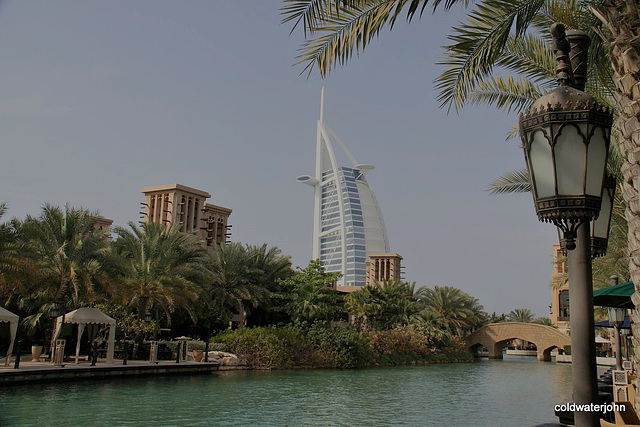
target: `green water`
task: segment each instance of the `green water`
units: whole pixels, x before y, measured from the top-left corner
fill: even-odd
[[[352,370],[278,371],[241,371],[219,372],[209,376],[173,377],[68,383],[0,388],[0,426],[322,426],[528,426],[558,420],[553,415],[553,406],[571,400],[571,365],[537,362],[534,358],[506,356],[503,361],[483,361],[475,363],[377,368]]]

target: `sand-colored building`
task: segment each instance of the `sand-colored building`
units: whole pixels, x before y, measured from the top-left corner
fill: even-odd
[[[145,194],[145,202],[142,203],[143,209],[140,213],[142,222],[170,224],[180,224],[180,232],[193,232],[198,237],[204,240],[207,246],[226,242],[230,236],[228,219],[232,212],[231,209],[207,203],[206,200],[212,196],[207,192],[176,183],[176,184],[146,187],[140,191]]]
[[[377,282],[392,281],[401,279],[401,262],[403,258],[398,253],[371,253],[373,254],[368,254],[369,260],[366,261],[366,285],[369,286]]]

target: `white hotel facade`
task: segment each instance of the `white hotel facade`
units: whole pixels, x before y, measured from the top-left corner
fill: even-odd
[[[321,260],[326,272],[338,272],[343,273],[337,285],[341,287],[355,288],[365,286],[367,273],[367,254],[389,252],[388,238],[381,213],[373,192],[366,179],[366,173],[375,167],[371,165],[357,163],[352,154],[342,142],[323,122],[323,94],[322,94],[320,118],[317,123],[316,164],[314,176],[305,175],[298,177],[297,181],[314,187],[314,210],[312,258]],[[351,166],[339,166],[332,142],[336,142],[351,162]]]

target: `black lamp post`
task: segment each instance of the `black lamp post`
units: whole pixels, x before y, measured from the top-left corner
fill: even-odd
[[[57,321],[57,318],[62,314],[61,324],[60,326],[61,336],[63,336],[64,326],[67,306],[69,299],[67,295],[63,295],[65,296],[60,300],[55,302],[50,312],[51,316]],[[51,362],[54,363],[55,339],[56,328],[55,327],[56,323],[54,321],[54,332],[53,330],[54,337],[52,340],[51,358]],[[64,358],[64,354],[62,357]]]
[[[150,321],[154,320],[154,331],[153,340],[157,342],[158,336],[158,308],[155,302],[152,306],[150,310],[149,310],[145,313],[145,320],[148,322],[152,322]],[[154,310],[154,318],[152,315],[151,310]]]
[[[586,77],[586,56],[589,40],[584,32],[572,31],[566,33],[562,24],[555,23],[551,28],[557,61],[558,87],[534,102],[530,110],[520,117],[519,124],[536,212],[540,220],[553,223],[562,231],[568,251],[569,278],[571,285],[570,311],[573,384],[573,398],[576,404],[598,403],[591,260],[591,232],[588,224],[599,216],[602,204],[602,195],[610,138],[610,132],[613,116],[590,95],[582,91]],[[599,426],[598,413],[578,410],[574,415],[576,426]]]
[[[622,370],[621,345],[620,328],[624,322],[626,314],[626,310],[622,308],[614,307],[608,307],[609,325],[614,328],[615,346],[616,370]]]

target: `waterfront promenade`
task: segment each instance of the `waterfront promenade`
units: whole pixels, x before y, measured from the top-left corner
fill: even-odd
[[[50,382],[85,380],[118,378],[131,377],[208,374],[219,370],[220,364],[216,362],[202,362],[182,361],[178,363],[171,361],[160,361],[156,363],[151,363],[147,361],[128,360],[126,365],[123,365],[122,360],[116,360],[112,363],[107,363],[102,359],[93,367],[89,361],[82,361],[76,365],[74,361],[67,362],[62,366],[56,366],[47,361],[34,362],[25,360],[20,363],[19,369],[14,369],[13,363],[8,367],[0,366],[0,387],[4,386]]]

